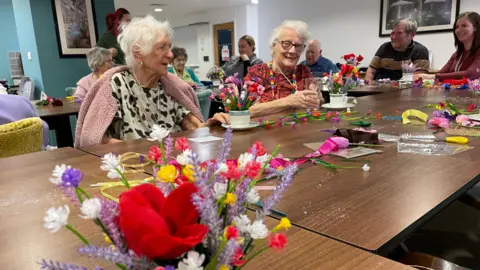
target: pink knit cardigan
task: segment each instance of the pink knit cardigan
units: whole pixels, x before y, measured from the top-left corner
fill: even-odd
[[[111,81],[114,74],[130,69],[126,66],[121,66],[112,69],[104,73],[100,79],[96,81],[92,87],[87,93],[83,101],[79,112],[76,129],[75,140],[75,148],[81,148],[101,144],[103,137],[112,121],[114,116],[118,109],[117,103],[112,94]],[[176,76],[170,73],[160,78],[160,80],[167,94],[182,105],[203,122],[203,118],[199,108],[199,103],[196,95],[191,87]]]

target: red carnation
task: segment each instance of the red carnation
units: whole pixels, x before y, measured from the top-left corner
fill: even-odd
[[[353,70],[354,67],[347,64],[343,64],[341,68],[342,75],[343,74],[344,74],[348,76]]]
[[[342,57],[346,60],[349,60],[351,58],[355,58],[355,54],[347,54]]]
[[[358,63],[362,61],[364,58],[362,55],[359,55],[356,60],[357,60]]]
[[[251,85],[248,87],[248,92],[252,93],[253,92],[258,92],[258,83],[255,83]]]
[[[252,153],[254,149],[256,153],[256,156],[262,156],[266,154],[266,149],[261,142],[255,142],[252,146],[252,147],[248,149],[249,153]]]
[[[253,179],[258,175],[261,169],[261,167],[260,163],[253,161],[248,161],[245,167],[245,175],[250,178]]]
[[[269,247],[273,248],[277,250],[281,250],[286,246],[287,242],[287,237],[284,235],[286,234],[278,233],[277,234],[269,235],[268,239],[269,243]]]
[[[475,108],[476,110],[476,105],[472,103],[472,104],[469,105],[467,110],[469,111],[467,112],[474,112]]]
[[[221,99],[225,99],[225,94],[224,93],[220,93],[220,95],[219,95]]]
[[[231,261],[232,266],[236,266],[237,267],[242,265],[245,264],[245,260],[242,260],[242,258],[244,255],[243,250],[241,248],[237,248],[234,255],[232,262]]]
[[[160,190],[151,184],[143,184],[135,187],[121,194],[119,204],[119,226],[125,237],[125,240],[129,248],[133,250],[138,256],[145,256],[151,260],[156,259],[164,259],[162,260],[174,259],[180,256],[202,242],[208,231],[208,227],[197,223],[199,216],[191,200],[192,194],[198,191],[192,183],[185,183],[176,189],[166,198]]]
[[[175,185],[176,183],[179,187],[180,186],[186,183],[189,183],[189,181],[187,177],[183,175],[179,175],[175,180]]]
[[[238,179],[240,178],[242,174],[238,167],[236,163],[232,164],[232,163],[227,161],[227,163],[228,171],[226,172],[221,173],[221,177],[222,176],[228,179]]]
[[[157,164],[158,164],[162,157],[162,151],[159,147],[158,145],[151,146],[148,153],[147,156],[148,159],[153,161]]]
[[[234,239],[234,240],[239,238],[240,236],[239,230],[234,226],[227,226],[225,229],[225,238],[228,240]]]
[[[192,149],[191,148],[188,141],[189,140],[184,137],[180,137],[182,138],[178,138],[175,143],[175,147],[178,151],[182,151],[182,152],[188,149]]]

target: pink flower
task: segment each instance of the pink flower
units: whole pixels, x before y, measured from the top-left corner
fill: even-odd
[[[329,140],[331,140],[337,145],[339,149],[344,149],[348,147],[349,145],[349,140],[343,137],[330,137]]]
[[[184,138],[186,137],[181,137],[176,140],[175,145],[176,150],[184,152],[182,151],[184,151],[188,149],[191,149],[189,145],[188,139]]]
[[[269,247],[270,247],[279,251],[283,249],[286,246],[287,242],[287,237],[284,235],[286,234],[278,233],[277,234],[269,235],[268,239],[269,243]]]
[[[469,120],[468,116],[464,115],[460,115],[456,117],[456,122],[464,126],[468,126],[466,125],[470,124],[470,120]]]
[[[238,167],[237,168],[237,164],[234,164],[227,162],[228,170],[227,172],[220,173],[222,174],[220,175],[228,179],[238,179],[240,178],[242,174]]]
[[[292,164],[291,163],[291,162],[284,158],[278,157],[273,159],[272,159],[269,164],[271,168],[277,169],[281,168],[285,168]]]
[[[439,117],[434,117],[428,121],[428,124],[438,126],[442,128],[448,128],[449,126],[449,120],[445,118]]]

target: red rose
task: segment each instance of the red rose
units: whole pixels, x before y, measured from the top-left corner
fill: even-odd
[[[349,64],[343,64],[341,67],[341,73],[346,75],[347,77],[353,70],[353,66],[347,65]]]
[[[192,194],[197,191],[196,187],[190,183],[185,183],[176,189],[166,198],[160,190],[151,184],[143,184],[135,187],[121,194],[119,204],[119,226],[124,235],[129,248],[133,250],[138,256],[145,256],[150,259],[173,259],[178,257],[202,242],[208,231],[208,227],[197,223],[199,216],[194,206],[191,201]]]
[[[182,152],[188,149],[190,149],[190,146],[188,141],[189,140],[184,137],[180,137],[182,138],[178,138],[175,143],[175,147],[178,151],[182,151]]]
[[[156,145],[151,147],[150,147],[149,151],[147,155],[147,157],[148,159],[154,161],[157,165],[162,157],[162,152],[158,145]]]
[[[252,147],[248,149],[250,154],[251,153],[254,148],[256,152],[256,156],[262,156],[266,154],[266,150],[262,143],[260,142],[255,142],[252,146]]]
[[[356,60],[358,61],[356,62],[360,62],[365,58],[361,55],[359,55]]]

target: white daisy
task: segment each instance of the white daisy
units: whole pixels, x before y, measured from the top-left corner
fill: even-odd
[[[66,204],[65,206],[57,208],[57,209],[53,207],[47,210],[45,218],[44,216],[44,227],[53,233],[56,232],[68,224],[68,218],[70,211],[69,207]]]

